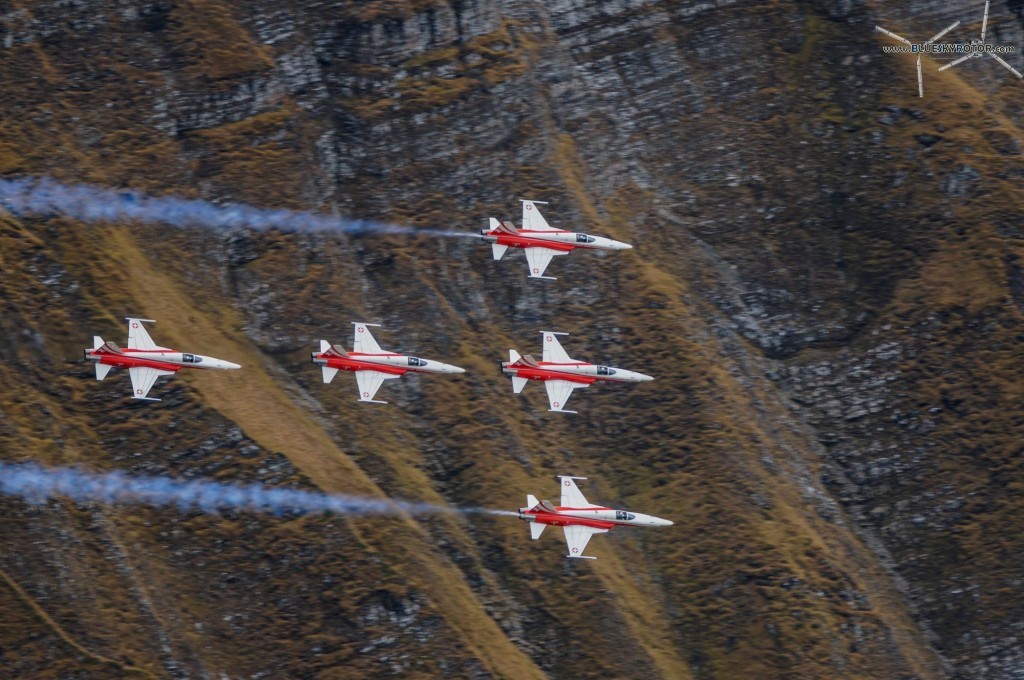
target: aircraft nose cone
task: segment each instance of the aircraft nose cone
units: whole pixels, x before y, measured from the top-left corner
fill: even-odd
[[[218,368],[229,369],[240,369],[241,365],[228,361],[220,360]]]
[[[633,248],[633,246],[629,244],[623,243],[619,243],[619,249],[624,250],[634,249]]]
[[[640,382],[648,382],[654,380],[653,376],[645,375],[647,374],[637,373],[637,380]]]
[[[448,366],[449,372],[457,374],[461,374],[466,372],[465,369],[455,366]]]

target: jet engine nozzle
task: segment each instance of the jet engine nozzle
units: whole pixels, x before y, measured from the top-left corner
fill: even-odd
[[[92,362],[100,362],[100,357],[92,354],[90,349],[83,350],[84,356],[84,360]]]
[[[311,362],[316,365],[322,366],[326,366],[329,362],[325,359],[320,357],[319,353],[313,352],[311,354]]]

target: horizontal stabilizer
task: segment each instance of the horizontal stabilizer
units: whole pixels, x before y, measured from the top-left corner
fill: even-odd
[[[488,224],[489,231],[494,231],[500,229],[501,223],[495,218],[491,217],[489,220],[489,226]]]
[[[104,342],[101,336],[94,336],[93,349],[99,349],[104,343]]]
[[[535,508],[539,503],[536,497],[528,493],[527,498],[527,510],[531,510]]]
[[[530,523],[531,537],[534,541],[535,540],[539,539],[547,525],[542,523],[534,522]]]
[[[512,382],[514,393],[517,394],[521,393],[524,388],[528,382],[528,379],[516,376],[512,376]]]
[[[96,379],[100,381],[104,379],[112,367],[112,366],[104,364],[99,363],[95,363]]]
[[[320,342],[320,351],[321,353],[325,352],[330,349],[331,345],[327,340],[321,339]]]
[[[496,243],[492,243],[492,252],[494,260],[500,260],[508,249],[508,246]]]
[[[517,362],[521,359],[521,355],[514,349],[510,349],[509,352],[510,359],[509,363],[513,363],[513,364]]]
[[[325,384],[330,383],[338,372],[339,369],[326,366],[323,366],[322,369],[323,377],[323,381]]]

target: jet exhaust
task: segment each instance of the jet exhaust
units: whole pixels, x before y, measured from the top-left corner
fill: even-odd
[[[274,230],[299,233],[334,233],[355,236],[396,234],[401,235],[445,237],[473,237],[473,233],[423,229],[368,220],[357,220],[303,211],[264,208],[243,204],[218,205],[207,201],[169,196],[163,197],[150,196],[136,190],[114,190],[85,184],[65,185],[46,177],[0,180],[0,209],[17,216],[65,216],[88,223],[133,221],[164,224],[179,228],[199,228],[217,231],[248,229],[259,231]]]
[[[183,512],[194,510],[214,514],[229,510],[263,513],[277,516],[317,514],[332,514],[366,516],[433,515],[454,514],[517,515],[510,511],[435,505],[434,504],[263,486],[259,484],[228,484],[204,480],[193,480],[154,476],[132,476],[120,471],[92,472],[76,467],[47,468],[35,463],[16,464],[0,462],[0,494],[19,497],[32,504],[40,504],[63,496],[79,503],[126,504],[176,508]]]

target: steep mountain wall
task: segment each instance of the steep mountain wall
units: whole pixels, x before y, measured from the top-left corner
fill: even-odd
[[[548,221],[635,243],[634,252],[559,257],[548,272],[559,281],[527,281],[521,256],[496,262],[477,240],[176,230],[162,225],[84,225],[58,215],[20,219],[0,212],[0,414],[3,458],[516,509],[526,493],[554,495],[554,473],[588,475],[587,497],[676,520],[671,529],[610,533],[590,543],[597,562],[565,561],[557,534],[532,543],[522,523],[498,519],[277,518],[0,499],[0,603],[12,624],[0,627],[0,666],[15,677],[663,677],[667,678],[1012,677],[1021,672],[1020,461],[1021,387],[1021,85],[988,59],[926,76],[926,99],[916,98],[912,57],[882,54],[876,22],[918,39],[961,17],[940,2],[895,9],[857,2],[371,2],[367,3],[20,2],[0,10],[0,173],[346,215],[475,232],[489,216],[518,219],[517,198],[548,199]],[[127,312],[158,319],[153,338],[244,364],[237,374],[181,374],[156,386],[161,404],[130,403],[123,374],[98,384],[79,355],[93,333],[120,341]],[[516,397],[493,365],[511,348],[534,352],[541,327],[570,331],[569,354],[656,375],[655,383],[576,392],[576,417],[554,417],[536,386]],[[347,345],[350,319],[381,322],[380,343],[467,367],[464,377],[408,377],[381,388],[387,407],[356,404],[350,375],[323,386],[307,355],[321,337]],[[1021,45],[1018,5],[993,3],[989,30]],[[981,8],[965,13],[961,38],[976,33]]]

